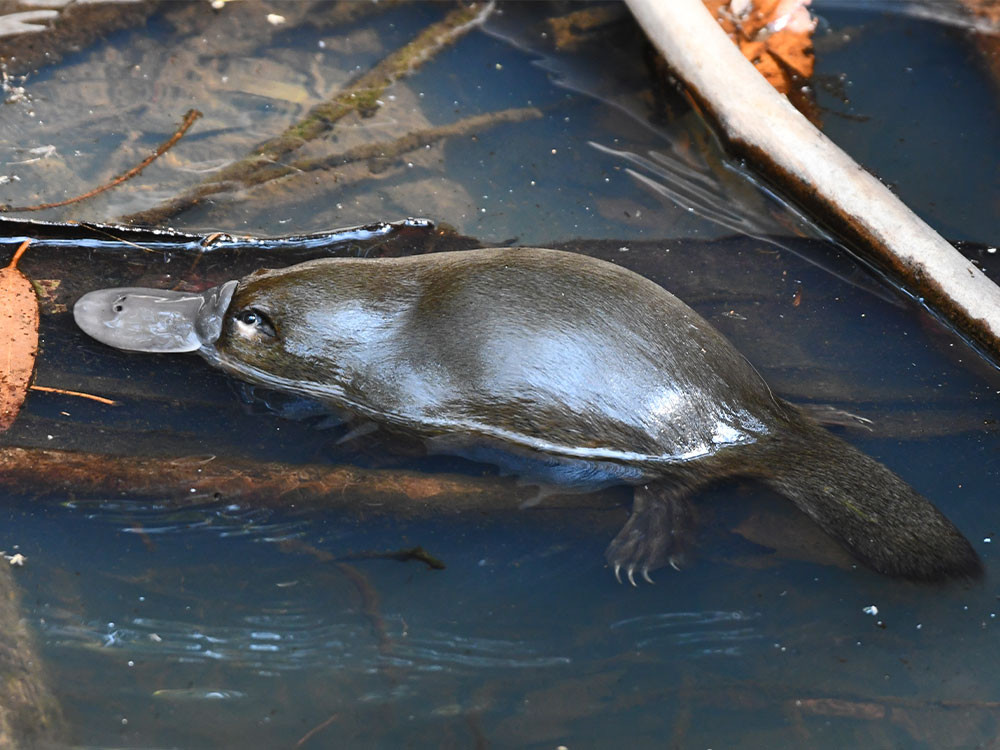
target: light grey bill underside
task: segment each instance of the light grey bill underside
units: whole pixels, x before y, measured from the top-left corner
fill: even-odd
[[[233,280],[199,293],[140,288],[116,288],[93,291],[80,298],[73,308],[74,318],[79,327],[90,336],[107,345],[124,350],[157,353],[178,353],[195,351],[216,341],[220,334],[224,315],[239,282]]]

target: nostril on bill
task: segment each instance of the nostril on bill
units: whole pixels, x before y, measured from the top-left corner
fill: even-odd
[[[123,350],[163,353],[176,353],[196,351],[203,343],[196,329],[199,314],[205,302],[204,295],[163,290],[135,288],[96,290],[81,297],[74,307],[74,319],[84,332],[103,343]]]

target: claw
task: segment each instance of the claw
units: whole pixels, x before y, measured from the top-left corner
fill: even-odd
[[[620,575],[621,564],[616,563],[614,566],[614,574],[618,583],[621,584],[622,582]]]
[[[627,577],[630,583],[634,587],[638,587],[633,577],[635,570],[634,566],[630,566],[627,573]]]
[[[670,566],[675,570],[679,572],[681,571],[681,569],[677,564],[674,559],[675,558],[671,558],[669,561]]]
[[[650,584],[654,584],[654,583],[649,574],[649,570],[647,566],[642,569],[642,575],[645,580]]]

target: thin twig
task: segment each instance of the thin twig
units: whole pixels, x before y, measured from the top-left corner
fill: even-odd
[[[118,405],[116,401],[106,398],[86,393],[45,386],[31,385],[30,390],[73,396],[93,400],[108,405]]]
[[[99,226],[94,224],[88,224],[87,227],[92,230],[116,242],[119,242],[133,247],[147,253],[155,252],[152,248],[146,247],[131,241],[123,237],[117,236],[105,230]]]
[[[28,206],[11,207],[7,206],[0,206],[0,212],[23,212],[43,210],[60,207],[85,200],[100,194],[140,174],[146,167],[172,147],[187,131],[196,120],[203,115],[199,110],[191,109],[185,115],[181,125],[171,138],[162,144],[150,155],[139,164],[111,180],[107,183],[83,194],[61,201]]]
[[[355,567],[347,563],[336,563],[336,567],[348,578],[355,587],[360,597],[362,613],[369,622],[375,635],[379,652],[385,654],[391,650],[392,642],[388,635],[384,620],[381,615],[379,598],[377,592],[367,577]]]
[[[297,741],[294,747],[298,748],[303,746],[307,741],[338,719],[340,714],[334,713],[327,719],[309,731]]]

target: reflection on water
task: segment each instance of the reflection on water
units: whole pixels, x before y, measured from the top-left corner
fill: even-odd
[[[402,615],[384,618],[394,642],[392,648],[383,654],[371,644],[367,625],[363,623],[330,624],[327,613],[279,612],[272,614],[243,616],[242,623],[228,626],[197,624],[143,617],[131,617],[125,621],[76,623],[59,619],[72,617],[67,610],[55,617],[46,617],[42,627],[48,643],[57,647],[108,650],[108,656],[124,654],[129,658],[154,658],[169,663],[191,663],[209,660],[227,661],[232,668],[267,675],[306,668],[348,669],[364,673],[386,666],[424,671],[448,670],[452,674],[472,675],[480,670],[549,668],[571,664],[567,656],[540,654],[529,645],[519,641],[468,637],[458,633],[430,631],[418,636],[402,635],[407,627]],[[270,601],[269,607],[283,609],[280,602]]]
[[[743,642],[758,641],[763,637],[750,623],[761,616],[757,613],[751,614],[736,611],[730,612],[672,612],[626,619],[612,624],[611,629],[621,631],[625,639],[633,643],[636,649],[680,647],[688,647],[694,654],[740,656]]]
[[[15,575],[75,742],[106,747],[586,747],[854,746],[967,747],[993,740],[995,721],[997,607],[993,551],[1000,524],[996,503],[1000,377],[927,315],[884,286],[723,155],[682,99],[652,89],[638,37],[624,14],[584,37],[578,49],[553,47],[548,4],[501,5],[498,16],[390,89],[372,116],[348,118],[310,150],[318,156],[507,107],[538,107],[543,116],[424,146],[395,163],[371,159],[348,168],[213,198],[179,217],[176,226],[282,236],[422,213],[489,243],[556,244],[624,264],[671,288],[731,338],[780,394],[797,401],[832,405],[873,420],[870,429],[839,433],[888,464],[939,505],[969,535],[990,571],[983,584],[922,588],[830,562],[765,490],[750,484],[723,484],[699,497],[700,534],[696,557],[684,571],[661,570],[653,587],[618,586],[602,552],[626,516],[623,509],[553,511],[544,503],[511,512],[411,519],[347,516],[317,507],[266,508],[194,492],[184,499],[85,496],[72,487],[55,499],[7,497],[3,544],[28,556]],[[321,3],[289,4],[284,25],[268,24],[263,4],[248,0],[213,12],[207,4],[167,4],[147,24],[85,46],[29,76],[0,129],[3,202],[25,203],[85,190],[146,155],[179,112],[198,105],[206,117],[170,154],[121,191],[44,215],[48,218],[105,220],[155,204],[246,153],[447,12],[443,5],[384,5],[335,29]],[[37,380],[115,393],[116,409],[33,393],[5,443],[201,460],[228,454],[288,463],[344,463],[497,476],[490,456],[426,456],[263,391],[248,405],[240,388],[196,359],[131,356],[82,343],[66,314],[45,309]],[[957,33],[911,17],[849,13],[843,0],[817,4],[826,20],[820,75],[847,76],[849,101],[817,88],[827,128],[848,151],[861,155],[950,236],[995,244],[995,205],[996,100]],[[89,242],[60,272],[75,295],[87,270],[121,263],[121,275],[157,285],[199,289],[231,276],[226,254],[192,255]],[[417,546],[446,564],[445,570],[376,556]],[[369,231],[344,252],[379,252],[381,235]],[[253,263],[279,265],[301,256],[262,250]],[[968,250],[989,271],[999,271],[996,253]],[[22,150],[53,145],[28,164]],[[912,13],[892,3],[877,3],[879,11]],[[736,230],[742,238],[708,242]]]
[[[303,520],[293,520],[270,522],[273,512],[265,508],[245,507],[232,503],[208,502],[206,495],[192,494],[187,502],[151,503],[132,500],[115,500],[97,499],[67,501],[65,507],[84,512],[84,518],[121,526],[121,533],[132,533],[141,535],[188,534],[203,532],[222,538],[237,536],[251,536],[269,542],[293,537],[308,524]]]

